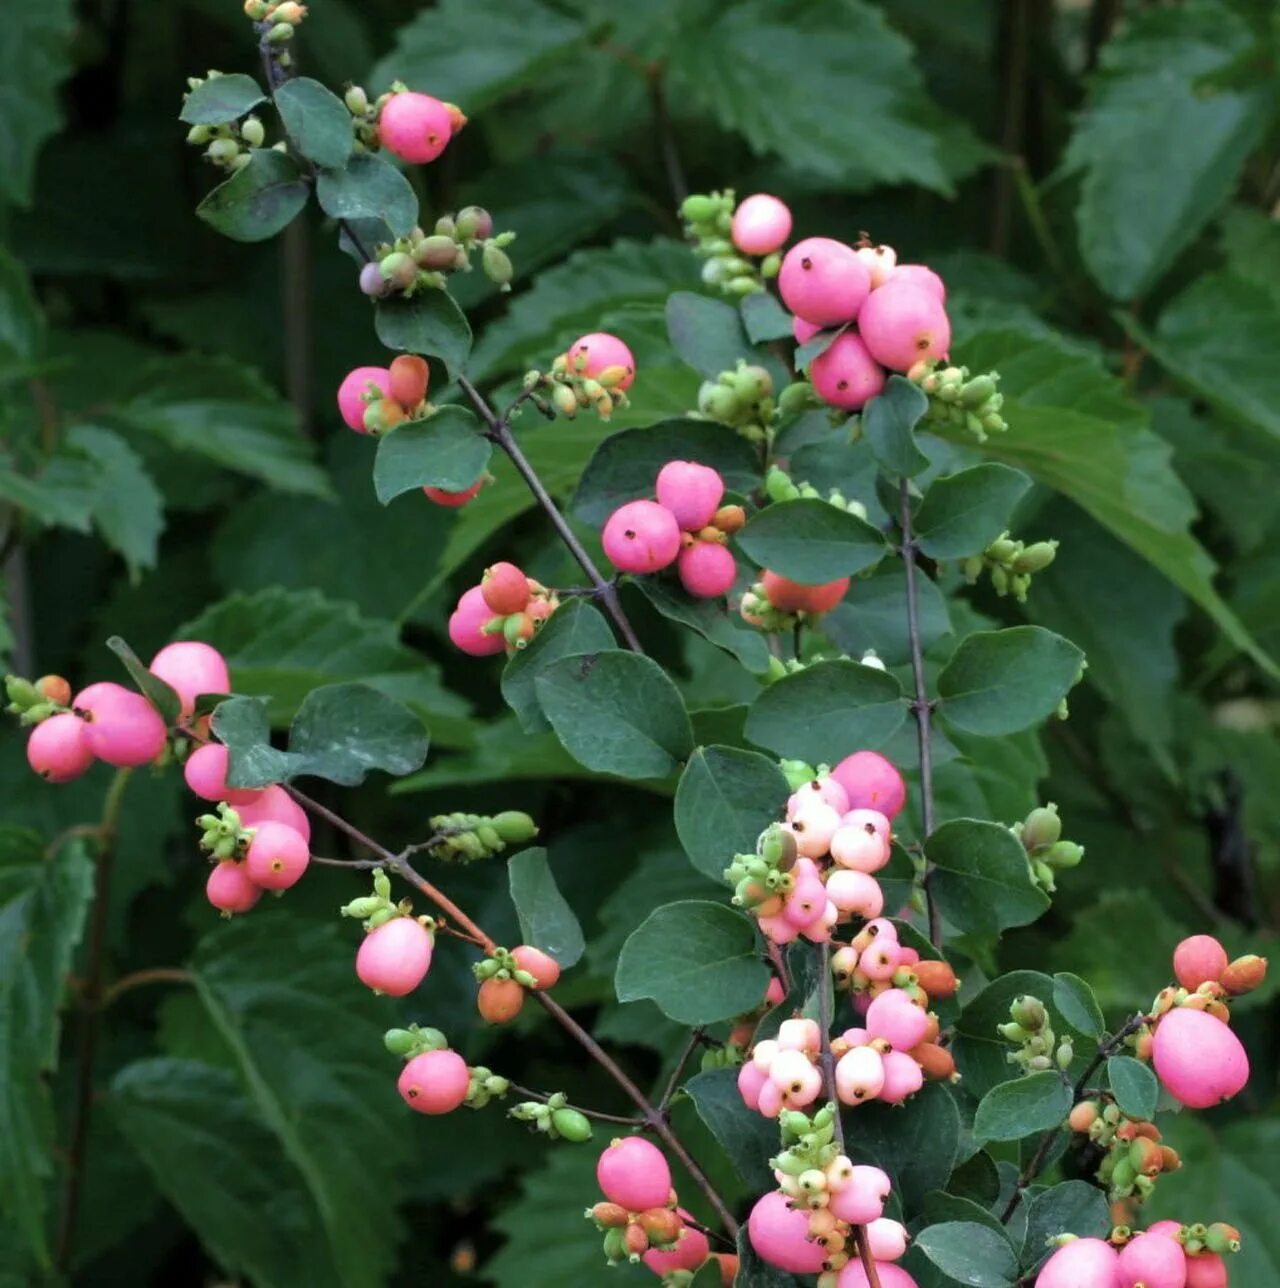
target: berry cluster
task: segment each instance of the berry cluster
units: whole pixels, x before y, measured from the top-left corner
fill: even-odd
[[[477,1094],[484,1099],[505,1094],[509,1085],[505,1080],[491,1075],[481,1080],[473,1079],[473,1072],[457,1052],[449,1048],[446,1037],[439,1030],[412,1026],[408,1029],[395,1029],[387,1032],[383,1041],[388,1051],[404,1058],[406,1062],[398,1078],[398,1091],[405,1103],[416,1112],[434,1116],[444,1115],[457,1109]]]
[[[767,632],[784,632],[791,629],[797,622],[813,619],[833,609],[845,596],[851,583],[847,576],[826,583],[812,584],[796,582],[766,568],[756,583],[743,595],[740,605],[740,616],[749,624]]]
[[[524,648],[559,605],[555,592],[528,577],[512,563],[503,561],[485,569],[481,583],[465,590],[448,621],[449,638],[458,649],[472,656],[486,656],[505,651],[510,654]]]
[[[688,196],[680,206],[687,236],[692,240],[696,254],[703,259],[702,281],[729,296],[742,297],[764,290],[764,279],[776,277],[781,263],[777,253],[790,236],[793,222],[790,209],[777,197],[763,193],[753,194],[735,206],[735,193],[730,190]]]
[[[1084,858],[1085,848],[1062,837],[1062,823],[1055,803],[1050,803],[1032,810],[1024,820],[1013,825],[1011,829],[1021,842],[1027,854],[1032,879],[1044,892],[1052,894],[1056,887],[1055,872],[1076,867]]]
[[[1125,1227],[1118,1227],[1108,1240],[1065,1236],[1058,1250],[1044,1263],[1035,1282],[1035,1288],[1182,1288],[1228,1288],[1229,1274],[1226,1257],[1240,1249],[1239,1232],[1225,1223],[1184,1225],[1167,1219],[1151,1226],[1148,1230],[1134,1234]]]
[[[1160,1174],[1179,1170],[1182,1161],[1175,1150],[1161,1143],[1161,1133],[1154,1123],[1132,1118],[1122,1112],[1108,1093],[1097,1098],[1081,1101],[1073,1107],[1068,1120],[1069,1127],[1074,1131],[1085,1135],[1094,1146],[1106,1151],[1096,1173],[1097,1180],[1106,1187],[1109,1199],[1114,1203],[1127,1200],[1140,1202],[1149,1197]]]
[[[498,947],[472,968],[479,983],[476,1008],[483,1019],[490,1024],[503,1024],[514,1020],[524,1005],[526,990],[545,990],[553,987],[560,977],[560,966],[550,955],[530,945],[520,945],[511,951]]]
[[[773,378],[765,368],[739,359],[734,369],[721,372],[715,379],[702,382],[698,395],[698,417],[732,426],[744,439],[757,444],[767,443],[772,435],[771,425],[776,409]]]
[[[1053,1029],[1048,1009],[1040,999],[1028,993],[1014,998],[1009,1007],[1010,1020],[998,1026],[998,1031],[1003,1038],[1014,1045],[1015,1049],[1007,1053],[1006,1058],[1009,1063],[1018,1065],[1024,1073],[1044,1072],[1055,1067],[1066,1071],[1074,1057],[1074,1047],[1070,1037],[1064,1037],[1060,1042]]]
[[[596,332],[580,336],[566,352],[556,357],[549,372],[529,371],[522,384],[526,395],[537,397],[546,414],[553,415],[555,411],[572,420],[579,411],[590,407],[606,422],[615,410],[627,406],[626,392],[634,383],[636,372],[635,359],[629,347],[618,337],[606,332]],[[534,391],[547,389],[554,412]]]

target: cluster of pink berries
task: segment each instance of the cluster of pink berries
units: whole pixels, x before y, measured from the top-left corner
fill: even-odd
[[[1047,1260],[1036,1278],[1036,1288],[1229,1288],[1229,1271],[1224,1255],[1240,1250],[1239,1232],[1224,1223],[1185,1226],[1171,1220],[1158,1222],[1145,1231],[1132,1236],[1124,1226],[1114,1231],[1109,1242],[1098,1238],[1069,1239]]]
[[[513,563],[502,561],[484,570],[481,583],[464,591],[448,621],[449,638],[457,648],[472,656],[486,656],[505,651],[510,654],[524,648],[560,604],[555,593],[527,576]]]
[[[663,465],[656,479],[656,500],[637,500],[622,505],[608,518],[601,536],[605,554],[619,571],[637,574],[655,573],[675,563],[680,581],[689,594],[699,598],[716,598],[729,592],[737,576],[736,563],[726,541],[745,524],[745,513],[740,505],[722,505],[726,484],[716,469],[695,462],[675,460]]]

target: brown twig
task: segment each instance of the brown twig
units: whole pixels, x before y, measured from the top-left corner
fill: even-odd
[[[701,1025],[692,1029],[678,1058],[659,1101],[658,1108],[660,1112],[666,1113],[675,1094],[681,1078],[690,1058],[702,1040],[705,1030]]]
[[[105,1010],[115,1003],[121,996],[139,987],[157,983],[175,983],[186,984],[192,982],[193,976],[185,969],[174,967],[159,967],[140,970],[120,977],[102,992],[97,1004],[99,1008]]]
[[[646,1127],[646,1120],[638,1116],[622,1116],[589,1109],[576,1105],[566,1104],[564,1108],[572,1110],[590,1119],[610,1123],[633,1127]],[[510,1090],[530,1100],[547,1103],[551,1096],[524,1087],[513,1082],[509,1082]]]

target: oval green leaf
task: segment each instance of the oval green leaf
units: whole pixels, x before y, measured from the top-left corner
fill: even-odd
[[[1070,1087],[1058,1071],[1046,1070],[1010,1080],[995,1087],[984,1096],[977,1108],[973,1129],[975,1137],[980,1141],[1013,1141],[1049,1130],[1062,1124],[1071,1108],[1072,1096]]]
[[[343,102],[320,83],[307,77],[295,77],[286,81],[275,91],[274,102],[293,145],[299,153],[318,166],[332,168],[344,166],[353,151],[353,118]]]
[[[754,516],[737,535],[737,545],[756,563],[792,580],[808,584],[821,584],[860,572],[878,563],[888,549],[881,532],[856,515],[817,498],[802,498],[769,505]]]
[[[472,486],[483,473],[492,452],[491,444],[480,431],[480,423],[470,412],[460,407],[444,407],[425,420],[401,424],[380,438],[374,463],[373,480],[377,499],[384,505],[405,492],[429,486],[451,491],[463,491]]]
[[[929,884],[947,920],[965,933],[994,934],[1011,927],[1025,925],[1039,917],[1049,907],[1049,899],[1033,882],[1025,850],[1009,829],[993,822],[958,818],[942,825],[925,842],[925,856],[934,869]]]
[[[270,149],[252,151],[249,163],[206,195],[196,208],[196,214],[218,232],[236,241],[253,242],[269,239],[290,223],[305,206],[308,196],[308,185],[296,161],[284,154]]]

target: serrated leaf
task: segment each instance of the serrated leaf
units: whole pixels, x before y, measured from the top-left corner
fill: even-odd
[[[692,730],[679,691],[663,670],[647,656],[615,650],[566,656],[546,667],[535,679],[534,688],[540,706],[567,751],[586,768],[627,778],[662,778],[673,772],[692,749]]]
[[[778,1150],[778,1131],[776,1125],[746,1105],[737,1086],[737,1068],[721,1068],[698,1073],[686,1083],[684,1089],[693,1101],[699,1115],[725,1152],[737,1173],[752,1192],[763,1193],[777,1184],[767,1160]]]
[[[668,1017],[682,1024],[703,1025],[733,1017],[753,1009],[762,997],[771,973],[757,953],[754,930],[748,918],[721,904],[704,901],[670,903],[655,910],[627,940],[618,958],[615,983],[618,998],[622,1003],[650,997]]]
[[[215,125],[236,121],[266,99],[265,93],[253,78],[240,72],[211,77],[187,94],[178,119],[190,125],[206,124]]]
[[[1101,1038],[1105,1031],[1105,1022],[1103,1014],[1090,985],[1077,975],[1065,972],[1054,974],[1053,1000],[1066,1021],[1078,1032],[1093,1038]]]
[[[425,420],[402,424],[379,438],[373,471],[373,482],[378,499],[385,505],[397,496],[429,485],[449,491],[465,491],[482,475],[492,453],[492,444],[482,435],[480,423],[473,414],[461,407],[444,407]]]
[[[581,958],[584,948],[582,931],[577,918],[559,890],[549,865],[546,849],[532,848],[512,856],[507,865],[510,896],[518,917],[523,942],[543,950],[556,960],[562,968],[572,967]]]
[[[1155,1117],[1160,1089],[1156,1076],[1149,1065],[1129,1056],[1111,1056],[1106,1063],[1107,1076],[1118,1107],[1130,1118],[1148,1122]]]
[[[952,819],[940,826],[925,842],[925,856],[934,869],[929,885],[947,919],[965,933],[996,934],[1005,929],[1031,923],[1049,907],[1049,899],[1032,881],[1026,854],[1019,840],[1005,827],[992,822],[970,819]]]
[[[981,1141],[1005,1141],[1018,1140],[1050,1129],[1063,1123],[1072,1105],[1071,1089],[1058,1071],[1048,1070],[1015,1078],[994,1087],[983,1097],[977,1108],[973,1129],[975,1137]]]
[[[915,477],[929,465],[929,459],[917,446],[914,435],[915,429],[928,406],[928,398],[915,383],[893,374],[889,379],[883,392],[866,404],[861,415],[861,425],[877,461],[890,473],[905,478]]]
[[[388,348],[435,358],[444,365],[451,379],[457,375],[467,360],[472,340],[470,325],[452,297],[445,290],[427,289],[409,298],[395,296],[379,301],[375,310],[375,330],[380,341]]]
[[[748,740],[781,756],[832,765],[855,750],[882,747],[899,729],[907,714],[900,683],[892,674],[845,659],[818,662],[770,684],[751,705],[745,729]]]
[[[914,1245],[954,1282],[976,1288],[1010,1288],[1018,1274],[1017,1258],[1007,1236],[983,1224],[972,1222],[948,1222],[927,1227],[916,1236]]]
[[[404,236],[415,226],[418,216],[418,201],[415,192],[403,173],[377,153],[363,152],[352,155],[341,169],[321,169],[316,181],[317,198],[322,210],[336,220],[379,220],[394,237]]]
[[[737,545],[756,563],[792,580],[813,586],[862,572],[878,563],[888,549],[881,533],[857,515],[817,498],[801,498],[772,504],[757,512],[736,536]]]
[[[931,558],[939,560],[961,558],[980,553],[1008,528],[1014,508],[1031,485],[1031,480],[1021,472],[994,462],[977,465],[937,480],[929,487],[914,517],[913,527],[920,549]]]
[[[768,646],[759,632],[746,626],[725,598],[709,599],[691,596],[675,581],[662,578],[644,577],[636,580],[636,586],[653,607],[665,618],[694,630],[709,642],[731,654],[749,671],[760,675],[769,668]]]
[[[1081,1238],[1106,1238],[1111,1231],[1112,1223],[1105,1194],[1095,1186],[1081,1180],[1069,1180],[1033,1195],[1028,1200],[1027,1229],[1023,1245],[1022,1264],[1032,1270],[1053,1250],[1047,1242],[1063,1234],[1074,1234]]]
[[[279,86],[274,93],[273,100],[292,144],[300,154],[318,166],[332,169],[345,165],[353,152],[353,120],[345,104],[322,84],[308,77],[293,77]]]
[[[175,690],[165,681],[147,669],[130,646],[120,636],[112,636],[106,640],[106,647],[119,657],[125,668],[138,687],[169,725],[176,723],[181,713],[181,699]]]
[[[196,214],[219,233],[239,242],[257,242],[273,237],[292,221],[307,204],[309,187],[296,161],[287,155],[272,149],[254,149],[250,155],[250,161],[211,191],[197,206]]]
[[[947,722],[964,731],[986,737],[1004,736],[1028,728],[1051,715],[1081,675],[1084,653],[1067,639],[1038,627],[1020,626],[998,631],[975,632],[964,639],[938,677],[940,711]]]
[[[675,800],[675,826],[684,850],[695,867],[713,880],[720,880],[724,869],[737,852],[752,852],[760,832],[779,817],[790,793],[788,785],[776,763],[757,753],[728,746],[699,747],[688,760],[677,788]]]

